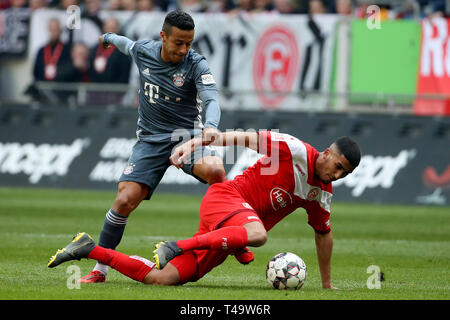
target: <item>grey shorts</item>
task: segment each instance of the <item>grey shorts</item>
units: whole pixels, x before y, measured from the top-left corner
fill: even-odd
[[[123,171],[119,181],[132,181],[147,185],[149,188],[149,193],[146,199],[150,199],[151,195],[162,179],[167,169],[171,164],[169,158],[174,148],[178,142],[151,142],[137,141],[132,150],[132,152],[127,165]],[[182,170],[186,173],[194,177],[201,182],[206,184],[207,182],[193,174],[192,170],[195,163],[203,157],[208,156],[215,156],[217,155],[214,149],[210,147],[199,147],[191,156],[190,163],[183,165]]]

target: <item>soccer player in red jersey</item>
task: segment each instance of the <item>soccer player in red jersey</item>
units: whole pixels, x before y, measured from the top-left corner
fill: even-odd
[[[63,250],[59,250],[51,259],[48,266],[52,267],[69,260],[84,258],[95,259],[101,261],[133,279],[149,284],[175,285],[198,280],[215,267],[219,265],[231,254],[239,250],[245,253],[248,246],[258,247],[264,245],[267,240],[267,233],[275,224],[300,207],[306,210],[308,217],[308,222],[315,231],[315,240],[323,288],[335,288],[331,282],[331,261],[333,242],[330,221],[330,207],[332,195],[332,181],[343,178],[350,173],[358,166],[361,156],[360,148],[350,137],[342,137],[333,142],[328,148],[320,152],[310,145],[292,136],[271,131],[247,132],[234,132],[223,132],[211,145],[220,146],[240,145],[253,149],[264,156],[235,179],[210,186],[201,203],[200,210],[200,223],[198,232],[190,239],[157,243],[155,252],[155,263],[140,257],[128,256],[113,250],[96,246],[92,239],[86,234],[79,236]],[[195,148],[207,144],[200,138],[194,138],[175,149],[170,159],[172,164],[178,168],[186,164]],[[253,253],[248,251],[248,255],[243,254],[241,264],[253,261]]]

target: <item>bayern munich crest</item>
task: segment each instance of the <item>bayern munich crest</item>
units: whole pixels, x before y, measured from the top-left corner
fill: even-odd
[[[173,76],[173,82],[175,86],[179,87],[183,86],[184,82],[184,78],[182,73],[178,73],[174,75]]]
[[[134,164],[129,164],[131,165],[126,166],[123,172],[123,174],[127,175],[132,173],[134,169]]]

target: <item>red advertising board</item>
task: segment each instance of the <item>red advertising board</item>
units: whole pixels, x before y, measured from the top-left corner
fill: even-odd
[[[414,104],[414,112],[418,115],[450,115],[450,23],[450,19],[440,18],[423,19],[421,27],[421,48],[417,87],[417,97]]]

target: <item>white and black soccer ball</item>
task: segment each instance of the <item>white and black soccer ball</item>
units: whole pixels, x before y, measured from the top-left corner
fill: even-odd
[[[281,290],[284,289],[293,290],[300,289],[304,285],[307,275],[307,270],[306,265],[300,257],[290,252],[284,252],[276,255],[272,258],[269,261],[266,268],[266,279],[273,288]]]

